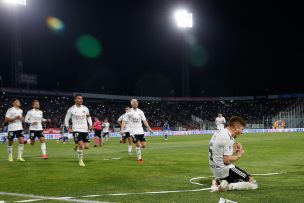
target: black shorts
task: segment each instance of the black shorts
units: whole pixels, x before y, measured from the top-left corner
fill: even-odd
[[[138,142],[138,141],[142,142],[146,142],[146,140],[144,134],[137,134],[139,135],[134,135],[132,136],[133,142],[134,144]]]
[[[130,137],[131,137],[129,132],[125,132],[122,137],[123,140],[125,140]]]
[[[24,137],[24,133],[23,130],[19,130],[15,131],[9,131],[8,134],[7,138],[9,141],[13,141],[14,138]]]
[[[104,139],[106,135],[109,135],[109,132],[105,132],[103,133],[103,137]]]
[[[245,171],[237,167],[234,168],[230,168],[229,171],[229,176],[226,177],[220,180],[225,180],[229,183],[233,183],[243,181],[248,182],[251,175],[249,174]]]
[[[85,132],[73,132],[73,137],[76,145],[79,141],[86,142],[90,142],[89,138],[89,134]]]
[[[44,137],[43,132],[44,131],[30,131],[29,137],[30,135],[30,140],[35,140],[36,136],[38,138]]]
[[[95,130],[95,137],[97,137],[101,138],[101,130]]]

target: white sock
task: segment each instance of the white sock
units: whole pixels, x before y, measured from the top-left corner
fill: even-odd
[[[230,183],[229,186],[229,190],[253,190],[258,188],[258,184],[254,181],[255,182],[250,183],[252,182],[244,182]]]
[[[131,153],[132,151],[132,145],[128,145],[128,153]]]
[[[18,158],[22,158],[24,148],[24,144],[19,144],[18,149]]]
[[[141,148],[140,147],[136,147],[136,151],[138,160],[142,159],[141,154]]]
[[[8,146],[8,154],[11,155],[13,154],[13,146]]]
[[[41,143],[41,145],[42,155],[46,155],[46,144],[45,143]]]
[[[78,158],[79,161],[83,160],[83,150],[81,149],[82,150],[78,149],[77,148]]]

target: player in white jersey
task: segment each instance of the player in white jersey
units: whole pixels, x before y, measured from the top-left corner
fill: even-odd
[[[104,140],[105,138],[107,143],[109,141],[110,133],[109,135],[110,131],[110,123],[109,123],[107,118],[105,118],[101,126],[102,126],[103,136],[102,135],[103,142],[101,143],[105,143]]]
[[[92,120],[89,111],[87,107],[83,105],[83,99],[82,95],[78,94],[74,96],[75,105],[69,108],[65,117],[65,125],[68,129],[69,133],[73,133],[74,140],[77,145],[77,151],[79,163],[80,166],[85,166],[84,162],[83,161],[83,150],[89,148],[89,130],[92,130]],[[69,122],[70,118],[72,121],[72,128],[70,128]]]
[[[23,155],[24,145],[24,141],[23,128],[22,121],[24,120],[23,115],[23,111],[19,108],[21,107],[21,103],[19,99],[13,98],[12,103],[13,107],[7,110],[5,117],[5,122],[8,123],[8,141],[9,139],[8,146],[8,159],[11,163],[13,160],[13,142],[14,138],[17,138],[19,142],[18,151],[18,156],[17,160],[24,162],[25,161],[22,156]]]
[[[121,127],[121,134],[123,134],[126,126],[127,121],[130,129],[130,135],[131,135],[133,139],[133,143],[136,144],[136,148],[137,158],[139,164],[142,164],[143,162],[141,154],[141,148],[145,148],[146,146],[146,140],[144,136],[144,131],[142,125],[142,121],[146,127],[148,131],[152,132],[152,131],[147,121],[143,111],[139,109],[138,108],[138,101],[135,99],[131,99],[131,104],[132,108],[127,112],[125,117],[123,119]]]
[[[126,144],[126,140],[128,140],[128,153],[131,153],[132,151],[132,139],[130,135],[130,131],[129,122],[126,118],[125,125],[124,134],[121,135],[120,143]],[[121,126],[122,124],[122,120],[123,122],[124,117],[126,117],[127,113],[130,109],[130,107],[126,107],[125,110],[125,114],[121,115],[117,121],[117,123]]]
[[[216,128],[219,130],[224,129],[224,125],[226,122],[225,118],[223,117],[221,113],[218,113],[218,116],[215,120]]]
[[[243,170],[232,164],[240,159],[244,153],[244,149],[240,143],[235,143],[235,138],[242,134],[244,128],[246,124],[244,120],[237,116],[233,116],[229,121],[227,128],[220,130],[215,132],[210,141],[209,146],[209,165],[212,172],[215,178],[212,185],[212,191],[222,191],[238,189],[257,189],[257,184],[253,178],[253,177]]]
[[[34,100],[33,99],[32,104],[33,109],[28,111],[25,117],[25,122],[30,124],[30,135],[31,145],[33,146],[35,143],[35,138],[37,137],[39,140],[41,144],[42,156],[43,159],[48,159],[48,155],[46,153],[46,148],[45,139],[43,133],[42,122],[49,122],[52,120],[48,119],[44,119],[43,117],[43,113],[40,109],[40,104],[38,100]]]

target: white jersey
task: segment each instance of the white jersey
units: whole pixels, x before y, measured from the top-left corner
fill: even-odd
[[[23,109],[22,111],[19,107],[19,109],[14,108],[16,107],[12,107],[8,109],[6,113],[5,117],[12,119],[17,117],[18,116],[22,117],[23,115]],[[22,121],[18,119],[19,120],[15,120],[11,122],[9,122],[8,127],[8,131],[14,131],[23,130]]]
[[[142,125],[142,121],[146,121],[146,118],[143,111],[139,109],[138,108],[134,110],[132,107],[125,115],[126,115],[123,119],[126,123],[128,120],[129,124],[129,131],[131,135],[139,135],[144,134],[144,131]]]
[[[103,133],[105,133],[109,132],[109,128],[110,126],[109,122],[103,122],[102,125],[103,129]]]
[[[209,146],[209,165],[212,172],[215,178],[219,179],[227,177],[229,174],[229,168],[233,168],[236,167],[232,164],[226,165],[224,163],[224,155],[232,155],[233,153],[234,139],[231,135],[227,129],[221,129],[223,130],[216,131],[213,135],[210,141]]]
[[[65,125],[68,129],[69,127],[69,120],[72,119],[72,128],[74,132],[88,132],[88,122],[91,127],[92,125],[92,121],[91,117],[88,117],[89,113],[89,111],[87,107],[83,105],[82,105],[79,107],[75,105],[71,107],[68,109],[65,119]]]
[[[226,122],[225,118],[223,117],[218,117],[215,119],[215,123],[216,125],[218,130],[224,129],[224,125]]]
[[[25,122],[30,124],[30,130],[39,131],[43,130],[42,126],[42,122],[46,121],[47,120],[43,118],[43,112],[40,110],[33,109],[29,111],[28,111],[25,118]],[[35,122],[37,122],[37,124],[35,125],[32,124]]]
[[[127,116],[126,112],[125,114],[121,115],[118,120],[120,122],[122,122],[126,116],[125,123],[125,129],[123,129],[125,133],[126,132],[130,132],[129,121],[127,117]]]

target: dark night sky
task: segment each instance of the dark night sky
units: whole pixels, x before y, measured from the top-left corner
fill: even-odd
[[[60,81],[60,89],[66,91],[78,91],[103,93],[101,87],[105,85],[105,92],[109,94],[164,96],[173,95],[177,96],[181,95],[182,33],[173,23],[172,14],[175,9],[183,5],[193,13],[194,26],[189,33],[195,40],[195,44],[205,52],[199,52],[197,56],[208,60],[199,66],[190,65],[191,96],[226,96],[249,95],[264,95],[267,91],[271,94],[304,92],[303,78],[299,72],[304,68],[303,31],[303,16],[300,5],[271,3],[267,1],[248,1],[190,0],[186,1],[154,0],[134,0],[130,1],[114,0],[109,1],[101,0],[28,0],[28,6],[20,9],[21,23],[21,32],[24,68],[24,72],[38,75],[39,86],[32,88],[49,89],[56,89],[56,81]],[[0,73],[3,77],[4,86],[8,86],[10,82],[11,56],[10,45],[11,35],[10,28],[11,14],[1,1],[0,8]],[[90,59],[83,57],[76,48],[76,42],[78,37],[87,33],[97,38],[102,45],[102,53],[98,58]],[[59,34],[50,30],[46,24],[47,16],[53,16],[62,20],[65,25],[65,31]]]

